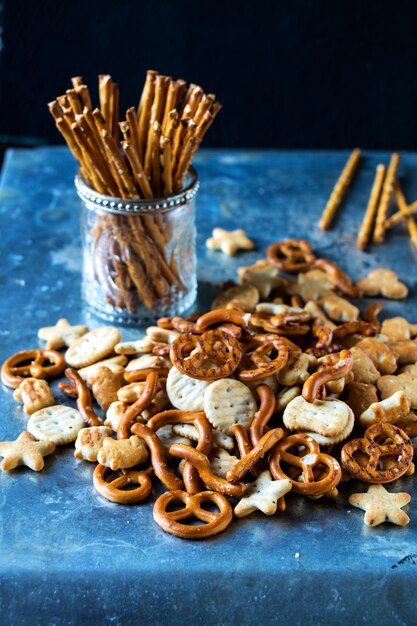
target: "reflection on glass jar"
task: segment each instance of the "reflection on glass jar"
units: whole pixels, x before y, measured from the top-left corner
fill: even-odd
[[[83,248],[83,296],[88,309],[106,320],[123,324],[138,325],[150,323],[162,316],[182,315],[194,302],[197,290],[195,244],[195,202],[199,184],[196,172],[191,169],[182,192],[177,195],[162,199],[142,200],[125,200],[100,195],[85,184],[78,174],[75,182],[78,194],[82,201],[81,224]]]

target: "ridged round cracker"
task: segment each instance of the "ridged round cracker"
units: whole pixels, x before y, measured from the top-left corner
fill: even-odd
[[[302,433],[313,438],[319,445],[323,446],[334,445],[343,441],[350,435],[353,429],[355,422],[355,417],[353,412],[349,406],[348,419],[345,428],[337,435],[332,437],[320,435],[320,434],[312,432]]]
[[[166,388],[169,399],[172,405],[179,410],[190,411],[203,411],[203,399],[206,389],[212,384],[212,381],[206,381],[191,378],[182,373],[174,366],[170,370],[167,379]]]
[[[214,381],[209,385],[204,394],[204,401],[203,405],[206,415],[212,426],[229,435],[232,435],[232,428],[233,424],[240,424],[247,428],[249,427],[257,409],[255,398],[249,388],[244,384],[239,381],[229,378]]]
[[[113,352],[114,347],[120,342],[121,336],[120,332],[116,328],[109,326],[103,326],[87,333],[74,342],[68,349],[65,354],[65,359],[70,366],[76,368],[82,368],[101,360]]]
[[[41,409],[31,415],[27,425],[27,429],[37,440],[50,441],[58,445],[63,445],[75,441],[79,432],[85,425],[80,413],[77,409],[62,405],[55,405]]]

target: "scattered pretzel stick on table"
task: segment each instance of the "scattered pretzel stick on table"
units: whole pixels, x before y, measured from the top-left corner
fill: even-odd
[[[406,221],[407,228],[412,242],[417,249],[417,225],[414,219],[411,215],[405,215],[408,207],[406,199],[397,180],[394,187],[394,193],[398,208],[404,213]]]
[[[375,218],[382,189],[385,173],[385,165],[379,164],[376,169],[376,173],[364,217],[359,232],[357,240],[357,249],[364,251],[371,237]]]
[[[400,160],[400,157],[398,153],[393,153],[387,170],[377,214],[373,239],[373,243],[380,244],[384,241],[385,235],[385,224],[387,217],[391,198],[393,193],[395,180]]]
[[[417,211],[417,201],[415,201],[408,205],[406,209],[399,211],[386,220],[385,225],[386,230],[391,228],[398,224],[404,220],[409,216],[413,216]]]
[[[319,228],[322,230],[328,230],[346,191],[355,173],[361,158],[361,150],[357,147],[351,154],[335,185],[323,212],[319,224]]]

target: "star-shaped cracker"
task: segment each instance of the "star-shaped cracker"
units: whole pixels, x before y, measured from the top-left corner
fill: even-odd
[[[404,299],[408,294],[408,289],[406,285],[399,280],[397,274],[391,270],[383,268],[379,268],[371,271],[368,276],[357,281],[356,285],[365,296],[376,296],[381,295],[384,297],[394,299]]]
[[[88,332],[88,327],[83,325],[75,326],[71,326],[67,320],[62,318],[58,320],[55,326],[41,328],[38,332],[38,338],[46,341],[46,349],[58,349],[64,347],[70,347],[75,341]]]
[[[8,442],[0,442],[0,456],[4,457],[0,467],[4,471],[8,471],[13,469],[20,465],[25,465],[35,471],[40,471],[44,466],[44,462],[43,457],[53,453],[55,449],[54,443],[47,441],[36,441],[31,434],[25,431],[20,434],[16,441]]]
[[[248,485],[247,494],[244,498],[242,498],[234,510],[235,516],[240,517],[248,515],[258,509],[267,515],[271,515],[275,513],[277,509],[278,500],[292,489],[292,484],[289,479],[277,480],[272,480],[271,473],[267,470],[260,474],[256,481]]]
[[[215,250],[219,250],[230,256],[234,255],[239,250],[252,250],[254,247],[254,242],[246,236],[246,232],[242,229],[237,229],[233,231],[227,231],[221,228],[215,228],[212,232],[212,237],[206,241],[206,246],[210,249]]]
[[[269,297],[273,289],[287,287],[287,281],[280,277],[280,273],[279,269],[271,264],[267,261],[261,259],[251,266],[239,267],[238,270],[239,283],[242,284],[250,283],[258,289],[261,299],[265,299]]]
[[[404,492],[398,493],[394,493],[388,492],[381,484],[370,485],[366,493],[358,493],[352,494],[349,498],[349,503],[354,506],[366,511],[364,518],[364,523],[369,526],[375,526],[385,522],[390,522],[398,525],[403,526],[409,523],[409,517],[401,508],[408,504],[411,498],[410,495]]]

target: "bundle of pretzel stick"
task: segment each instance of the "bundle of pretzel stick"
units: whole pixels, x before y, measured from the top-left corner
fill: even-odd
[[[398,169],[401,156],[397,153],[393,153],[387,168],[382,164],[378,164],[365,213],[357,236],[357,249],[364,251],[370,243],[379,244],[383,243],[387,230],[404,221],[412,242],[417,247],[417,225],[412,214],[417,213],[417,202],[408,204],[398,179]],[[361,150],[357,148],[352,152],[335,185],[319,221],[319,227],[323,230],[329,229],[340,205],[357,170],[362,156]],[[399,211],[388,218],[391,201],[394,198]]]
[[[193,158],[204,136],[221,107],[214,94],[205,94],[200,86],[171,78],[149,69],[137,110],[131,106],[126,112],[126,120],[119,122],[119,88],[109,75],[99,75],[99,108],[93,108],[89,89],[81,77],[72,77],[72,88],[48,105],[57,127],[63,136],[80,167],[80,172],[85,182],[98,193],[122,199],[138,199],[165,198],[181,191]],[[165,248],[171,236],[163,215],[128,218],[123,216],[103,215],[94,229],[95,245],[101,252],[95,261],[100,265],[95,272],[110,305],[135,312],[138,301],[148,309],[154,309],[160,299],[169,296],[170,291],[184,289],[173,253],[169,259]]]

